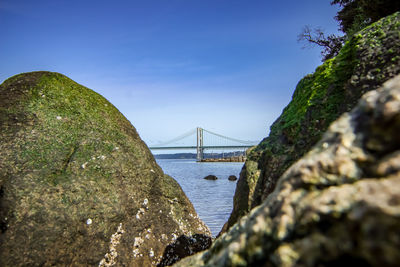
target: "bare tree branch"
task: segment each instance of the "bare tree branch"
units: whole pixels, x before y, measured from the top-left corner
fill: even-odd
[[[305,26],[302,31],[298,36],[298,42],[305,42],[305,46],[304,48],[311,44],[312,46],[313,44],[324,48],[321,52],[322,57],[324,61],[337,55],[344,42],[344,37],[333,35],[325,36],[322,29],[320,28],[313,29],[309,26]]]

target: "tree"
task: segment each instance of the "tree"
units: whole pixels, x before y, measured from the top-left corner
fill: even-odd
[[[333,34],[326,36],[320,28],[312,30],[309,26],[305,26],[298,37],[298,41],[305,41],[309,44],[314,44],[322,47],[321,55],[323,56],[322,62],[337,55],[346,40],[352,37],[357,32],[372,23],[395,12],[400,10],[400,0],[332,0],[330,5],[340,5],[342,10],[339,10],[335,18],[340,24],[340,30],[345,34],[342,36],[337,36]]]
[[[400,0],[332,0],[331,5],[339,5],[343,8],[336,14],[335,19],[340,23],[340,30],[350,36],[368,25],[379,20],[381,18],[389,15],[395,12],[400,10]]]

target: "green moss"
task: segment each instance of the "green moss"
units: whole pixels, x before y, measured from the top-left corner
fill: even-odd
[[[320,135],[325,128],[320,129],[316,128],[309,124],[310,121],[323,121],[325,126],[332,121],[338,116],[338,108],[345,94],[344,89],[344,84],[350,79],[354,69],[358,63],[356,55],[357,49],[361,36],[357,34],[345,44],[338,56],[333,59],[328,60],[318,67],[314,73],[306,76],[299,82],[293,95],[290,104],[284,109],[282,114],[278,120],[271,126],[271,132],[270,137],[284,133],[289,143],[299,138],[301,131],[309,132],[312,135]],[[261,144],[263,150],[269,146],[266,144]],[[306,123],[310,126],[308,130],[303,128]],[[282,153],[287,152],[282,149]],[[264,140],[265,143],[270,140]],[[271,151],[275,153],[280,151]]]
[[[363,94],[368,91],[377,88],[384,82],[400,72],[399,63],[400,45],[400,11],[369,26],[349,39],[335,58],[328,60],[316,69],[314,73],[305,76],[297,85],[291,101],[283,111],[281,115],[271,126],[269,136],[261,141],[248,155],[248,159],[257,163],[260,170],[260,174],[254,190],[255,193],[252,202],[253,207],[259,204],[273,191],[276,182],[286,169],[307,152],[312,146],[316,144],[331,123],[343,113],[352,109]],[[247,213],[238,207],[234,206],[234,215]],[[247,202],[248,197],[242,201],[238,199],[237,203]]]
[[[353,36],[343,47],[337,57],[327,61],[322,65],[318,67],[314,73],[306,76],[299,82],[293,95],[292,100],[284,110],[280,117],[271,127],[270,138],[265,139],[255,151],[256,152],[268,148],[274,141],[268,140],[275,137],[280,137],[282,133],[289,143],[293,142],[307,132],[312,135],[319,136],[334,119],[336,119],[341,111],[339,109],[346,96],[345,85],[350,79],[356,67],[359,63],[359,59],[357,54],[361,47],[367,47],[372,48],[381,47],[383,42],[387,36],[388,29],[396,31],[400,25],[398,19],[399,14],[398,12],[380,21],[369,26],[360,33]],[[386,55],[395,53],[394,49],[390,47],[387,51],[375,50],[377,54],[384,53]],[[383,65],[387,62],[386,57],[380,56],[373,60]],[[391,56],[390,60],[396,62],[399,57],[397,56]],[[382,72],[381,68],[376,68],[374,72],[377,74]],[[316,125],[312,125],[316,122],[323,122]],[[287,151],[279,150],[283,153]],[[306,129],[304,125],[308,125]],[[273,153],[279,152],[275,150]]]
[[[302,79],[297,86],[295,93],[293,94],[292,101],[283,112],[282,121],[283,121],[282,128],[288,128],[293,127],[298,128],[305,114],[310,106],[317,105],[321,99],[326,93],[327,85],[331,81],[332,60],[327,60],[322,66],[318,67],[316,71],[313,75],[309,75]]]
[[[35,82],[34,87],[26,91],[26,100],[21,103],[18,108],[14,107],[4,112],[12,114],[20,112],[27,114],[34,114],[36,124],[31,134],[31,138],[27,138],[17,141],[23,152],[19,156],[19,160],[37,171],[41,172],[43,181],[55,185],[61,182],[66,182],[70,174],[69,162],[73,160],[80,165],[87,164],[86,174],[107,179],[110,175],[111,170],[104,169],[94,161],[99,161],[98,157],[110,155],[114,148],[126,143],[126,135],[113,129],[119,128],[129,123],[116,108],[100,95],[58,73],[45,73]],[[11,83],[22,76],[18,75],[7,80],[6,83]]]

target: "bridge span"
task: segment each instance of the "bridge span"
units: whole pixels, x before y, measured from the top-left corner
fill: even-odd
[[[229,137],[216,133],[207,130],[200,127],[196,127],[198,128],[193,129],[186,133],[168,141],[149,147],[152,150],[179,150],[196,149],[197,153],[197,160],[199,161],[203,160],[205,150],[210,150],[214,149],[218,150],[231,149],[246,149],[258,144],[258,141],[246,141]],[[190,136],[196,134],[196,145],[176,145],[177,142]],[[205,144],[206,141],[210,143]],[[207,136],[207,138],[204,137]]]

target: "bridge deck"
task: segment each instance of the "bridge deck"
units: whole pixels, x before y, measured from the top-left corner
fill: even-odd
[[[233,149],[248,148],[253,147],[250,145],[240,145],[236,146],[203,146],[200,148],[205,149]],[[170,147],[149,147],[149,149],[156,150],[163,150],[184,149],[197,149],[197,146],[184,146],[186,147],[178,146],[172,146]]]

